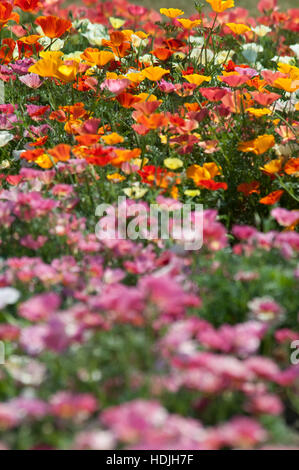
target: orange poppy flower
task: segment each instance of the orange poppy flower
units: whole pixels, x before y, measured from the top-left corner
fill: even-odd
[[[84,146],[90,146],[97,143],[99,141],[100,137],[100,135],[96,134],[82,134],[84,135],[75,136],[76,141],[81,145]]]
[[[126,36],[123,32],[119,31],[113,31],[110,35],[110,40],[107,40],[103,39],[102,41],[102,45],[105,46],[109,47],[117,57],[121,58],[127,55],[128,51],[131,47],[131,46]]]
[[[19,15],[11,10],[13,10],[13,5],[5,1],[2,2],[0,2],[0,29],[4,26],[5,26],[8,21],[14,21],[18,23],[19,23]]]
[[[139,157],[141,153],[141,149],[137,148],[131,150],[129,149],[114,149],[115,154],[117,155],[115,159],[114,157],[111,162],[112,165],[117,167],[121,165],[121,164],[134,158],[138,158]]]
[[[25,44],[29,45],[36,44],[38,40],[43,36],[40,35],[31,35],[27,36],[24,36],[18,39],[18,41],[20,41],[24,43]]]
[[[196,185],[202,180],[209,180],[213,178],[215,176],[220,174],[220,171],[218,167],[214,162],[209,162],[211,163],[206,163],[202,166],[196,164],[192,165],[188,168],[186,173],[188,178],[192,179]]]
[[[47,153],[53,157],[55,161],[66,161],[70,159],[70,155],[71,149],[70,145],[64,144],[58,144],[53,148],[49,150],[47,150]]]
[[[185,108],[186,107],[189,112],[192,111],[196,111],[200,110],[200,107],[198,103],[184,103]]]
[[[158,81],[166,74],[170,73],[169,70],[163,69],[162,67],[152,66],[151,66],[146,68],[142,70],[143,75],[151,81]]]
[[[297,158],[291,158],[286,164],[284,168],[285,173],[289,175],[292,175],[299,176],[299,157]]]
[[[28,12],[32,12],[36,10],[40,5],[39,0],[15,0],[14,4],[20,8],[22,10]]]
[[[46,37],[53,38],[59,38],[67,31],[72,27],[72,23],[68,20],[55,16],[49,15],[51,16],[41,16],[36,19],[35,23],[41,27]]]
[[[93,48],[87,48],[81,55],[80,57],[90,65],[96,65],[100,67],[102,67],[112,60],[114,60],[114,55],[112,52],[108,51],[100,51],[99,49]]]
[[[124,138],[115,132],[112,133],[107,135],[102,136],[101,138],[105,143],[107,145],[115,145],[124,141]]]
[[[137,120],[138,123],[143,125],[149,129],[155,129],[159,128],[164,127],[168,124],[168,120],[165,116],[165,115],[161,113],[156,113],[158,114],[153,114],[149,116],[144,115],[140,115]]]
[[[133,95],[129,93],[122,93],[116,97],[116,100],[125,108],[130,108],[134,105],[133,104],[137,103],[141,101],[141,98],[137,96]]]
[[[173,53],[172,51],[166,48],[157,48],[150,52],[154,55],[154,56],[158,58],[159,60],[164,61],[169,59]]]
[[[243,152],[251,152],[255,154],[256,155],[260,155],[264,153],[268,150],[275,145],[275,140],[273,135],[270,135],[266,134],[261,136],[260,136],[255,139],[248,141],[239,143],[238,147],[238,151],[239,150]]]
[[[261,204],[270,205],[274,204],[279,201],[281,197],[284,192],[283,190],[278,190],[271,192],[271,193],[264,197],[259,201]]]

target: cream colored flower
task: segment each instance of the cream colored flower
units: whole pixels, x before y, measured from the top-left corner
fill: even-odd
[[[130,187],[126,188],[123,189],[123,191],[126,195],[127,196],[132,199],[138,199],[142,197],[148,192],[148,188],[145,188],[141,187],[137,184]]]
[[[52,51],[58,51],[62,49],[64,45],[64,41],[59,38],[58,38],[54,40],[46,36],[44,36],[38,40],[39,44],[41,44],[44,48],[45,49]]]
[[[263,25],[259,25],[254,28],[251,28],[254,33],[258,35],[256,36],[263,37],[272,31],[272,29],[267,26]]]
[[[0,131],[0,147],[4,147],[7,143],[13,139],[14,137],[13,135],[6,131]]]
[[[6,159],[4,160],[0,163],[0,168],[1,170],[6,169],[10,167],[10,163],[9,160]]]

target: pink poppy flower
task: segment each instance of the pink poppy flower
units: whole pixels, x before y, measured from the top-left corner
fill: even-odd
[[[290,226],[299,221],[299,210],[290,211],[286,209],[278,207],[271,211],[271,216],[274,217],[277,222],[281,225],[285,227],[286,227]]]
[[[39,75],[32,73],[18,77],[20,78],[18,79],[23,83],[30,88],[35,89],[39,88],[43,83],[43,81],[39,76]]]
[[[130,84],[131,83],[129,80],[125,79],[106,79],[101,85],[101,90],[105,90],[106,89],[112,93],[116,95],[118,95],[124,91]]]

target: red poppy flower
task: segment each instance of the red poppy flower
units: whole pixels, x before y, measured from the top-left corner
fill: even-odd
[[[21,10],[31,12],[36,10],[40,5],[39,0],[15,0],[15,5],[19,7]]]
[[[222,189],[227,190],[227,183],[223,182],[216,182],[213,180],[200,180],[197,185],[213,191],[215,190]]]

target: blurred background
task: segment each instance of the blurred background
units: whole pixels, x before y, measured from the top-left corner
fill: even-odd
[[[168,8],[179,8],[184,10],[186,14],[190,14],[195,13],[194,4],[193,0],[130,0],[134,3],[142,5],[153,8],[157,10],[163,7]],[[258,0],[235,0],[235,6],[243,7],[247,9],[252,13],[257,12],[257,8]],[[281,10],[285,10],[289,8],[299,8],[299,0],[277,0]],[[206,3],[205,0],[202,0],[201,3]]]

